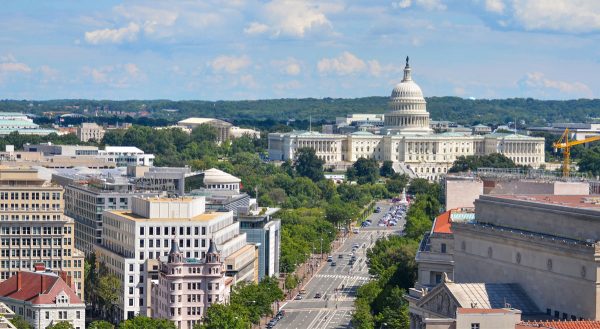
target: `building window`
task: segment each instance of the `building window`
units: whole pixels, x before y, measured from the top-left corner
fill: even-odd
[[[480,324],[478,323],[471,323],[471,329],[480,329]]]
[[[446,253],[447,251],[447,247],[445,243],[442,243],[441,246],[441,253]]]

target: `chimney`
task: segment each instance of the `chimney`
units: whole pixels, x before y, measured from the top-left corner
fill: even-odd
[[[22,288],[22,283],[23,279],[22,276],[22,272],[20,271],[18,272],[17,273],[16,279],[17,283],[17,291],[20,291]]]
[[[70,275],[65,271],[60,271],[59,274],[60,277],[69,287],[73,288],[72,283],[72,276]]]

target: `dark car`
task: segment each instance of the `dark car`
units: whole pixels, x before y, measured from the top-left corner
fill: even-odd
[[[331,261],[331,266],[336,266],[337,265],[335,261],[333,261],[332,263]]]
[[[344,255],[343,257],[343,254],[339,254],[338,257],[338,259],[343,259]]]
[[[319,299],[320,298],[322,297],[321,293],[316,293],[314,297],[315,298]]]

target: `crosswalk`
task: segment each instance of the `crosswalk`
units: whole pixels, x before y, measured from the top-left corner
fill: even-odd
[[[353,279],[365,281],[369,281],[371,278],[367,276],[348,275],[340,274],[318,274],[314,277],[328,278],[339,279]]]

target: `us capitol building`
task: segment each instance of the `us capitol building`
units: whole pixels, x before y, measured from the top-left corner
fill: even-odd
[[[426,107],[426,102],[421,89],[411,78],[411,70],[407,58],[403,79],[393,90],[390,99],[388,112],[383,116],[383,125],[377,134],[366,131],[358,131],[346,134],[328,134],[309,131],[295,131],[287,133],[270,133],[268,137],[268,150],[270,159],[274,161],[293,160],[298,149],[306,147],[313,148],[320,159],[324,160],[327,167],[344,168],[362,157],[375,159],[380,161],[393,160],[395,172],[403,172],[411,176],[436,180],[445,174],[459,156],[484,155],[495,153],[503,154],[519,165],[528,165],[536,169],[544,163],[544,139],[515,134],[493,133],[482,135],[473,135],[466,133],[448,132],[436,134],[430,127],[430,117]]]

